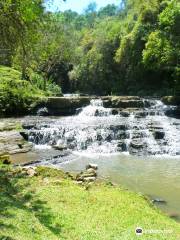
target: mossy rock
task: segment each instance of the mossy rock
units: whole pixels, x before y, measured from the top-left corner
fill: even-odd
[[[161,101],[165,104],[168,105],[173,105],[180,106],[180,96],[166,96],[162,97]]]
[[[9,155],[5,153],[5,154],[0,155],[0,163],[5,164],[11,164],[10,155]]]

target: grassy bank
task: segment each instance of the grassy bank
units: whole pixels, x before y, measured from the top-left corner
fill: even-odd
[[[44,168],[37,169],[38,175],[31,178],[19,171],[0,166],[0,210],[1,214],[0,225],[0,239],[23,240],[66,240],[113,240],[117,239],[128,240],[139,239],[135,234],[135,229],[138,225],[144,229],[172,230],[172,233],[146,234],[142,235],[140,239],[172,239],[177,240],[180,236],[180,225],[162,214],[158,210],[154,208],[141,196],[131,192],[124,190],[119,187],[114,187],[104,183],[96,183],[89,188],[82,187],[76,184],[60,171]]]
[[[0,117],[7,116],[19,116],[27,114],[39,103],[45,101],[47,96],[52,96],[61,95],[61,91],[60,87],[53,83],[49,80],[46,80],[46,91],[43,90],[44,79],[39,75],[35,73],[31,73],[28,80],[23,80],[21,72],[9,67],[3,66],[0,65]]]

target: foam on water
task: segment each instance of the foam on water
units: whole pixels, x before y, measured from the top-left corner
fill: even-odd
[[[99,155],[104,154],[117,154],[121,152],[124,152],[132,154],[151,155],[160,155],[165,154],[169,156],[174,156],[180,154],[180,120],[175,119],[165,116],[166,106],[161,101],[155,100],[150,100],[151,102],[150,107],[146,108],[142,110],[145,116],[139,116],[137,111],[130,113],[129,117],[125,117],[121,114],[117,115],[112,115],[112,109],[103,107],[103,101],[100,99],[94,99],[89,106],[83,108],[81,112],[78,115],[70,117],[66,117],[50,122],[44,126],[43,124],[36,125],[36,129],[29,130],[29,141],[33,142],[38,147],[49,147],[53,145],[65,145],[75,153],[88,155],[95,154]],[[164,134],[164,136],[155,138],[154,133],[159,134]],[[132,146],[133,144],[137,144],[133,150]]]

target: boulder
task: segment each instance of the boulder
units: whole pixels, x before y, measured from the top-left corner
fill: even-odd
[[[95,116],[101,116],[101,112],[97,109],[96,108],[94,115]]]
[[[24,138],[24,140],[28,141],[29,136],[28,133],[29,132],[24,131],[20,131],[20,135]]]
[[[111,114],[114,115],[118,115],[119,113],[118,109],[112,109]]]
[[[153,104],[150,100],[144,100],[144,107],[147,108],[151,107]]]
[[[180,106],[180,96],[165,96],[161,98],[161,100],[164,104],[169,105],[173,105]]]
[[[1,154],[0,157],[0,163],[5,164],[11,164],[10,155],[7,153],[3,153],[5,154]]]
[[[136,149],[140,149],[145,147],[146,145],[147,144],[142,141],[135,139],[131,141],[130,146],[131,147]]]
[[[107,100],[103,100],[103,107],[107,108],[111,108],[112,106],[111,100],[109,99]]]
[[[79,174],[78,174],[76,178],[77,181],[84,181],[88,178],[96,178],[97,174],[98,173],[93,173],[83,172]]]
[[[81,174],[77,174],[76,179],[76,181],[81,182],[92,182],[96,180],[97,174],[96,169],[97,171],[98,167],[96,164],[89,164],[86,166],[86,170],[85,171],[80,173]]]
[[[161,131],[154,131],[153,134],[154,138],[158,140],[161,139],[163,139],[165,135],[165,132]]]
[[[74,114],[76,113],[76,109],[81,108],[90,104],[91,99],[94,99],[91,97],[87,97],[83,96],[85,97],[49,97],[45,107],[47,107],[48,110],[51,115],[69,115]]]
[[[86,166],[86,170],[90,168],[91,170],[91,168],[95,170],[99,169],[98,168],[98,166],[99,165],[90,163]]]
[[[119,141],[117,145],[118,151],[123,152],[127,151],[127,146],[125,142],[121,141]]]
[[[86,171],[87,174],[91,174],[93,176],[97,176],[97,173],[95,169],[93,168],[88,168]]]
[[[113,136],[114,135],[110,134],[105,138],[105,141],[110,142],[113,140]]]
[[[26,174],[30,177],[36,176],[37,174],[36,170],[34,169],[36,168],[29,167],[31,168],[27,168]]]

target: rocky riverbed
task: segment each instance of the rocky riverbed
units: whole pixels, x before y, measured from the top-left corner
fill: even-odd
[[[152,99],[144,99],[137,97],[103,97],[101,98],[82,101],[85,106],[78,103],[74,105],[74,111],[75,115],[63,116],[63,112],[59,112],[58,116],[28,116],[21,118],[17,118],[1,119],[0,128],[0,161],[11,161],[16,164],[34,167],[41,165],[56,168],[62,168],[66,171],[80,173],[75,180],[78,184],[82,184],[96,180],[97,174],[92,168],[85,170],[87,163],[99,164],[98,177],[105,177],[117,183],[123,184],[129,188],[153,196],[152,199],[164,199],[168,204],[161,204],[164,210],[169,213],[180,214],[179,204],[180,198],[179,193],[179,188],[176,183],[180,177],[179,173],[180,135],[180,120],[176,118],[167,116],[167,111],[174,111],[174,106],[170,106],[164,105],[161,101]],[[46,115],[50,114],[49,109],[45,108],[38,111],[38,115]],[[61,101],[57,104],[58,108],[62,110]],[[71,102],[71,99],[63,100]],[[80,100],[76,99],[76,103]],[[90,100],[90,104],[86,103]]]
[[[144,155],[157,153],[161,154],[167,152],[169,142],[167,130],[172,131],[168,128],[179,129],[179,124],[178,120],[169,122],[167,127],[162,121],[168,121],[164,115],[173,115],[177,108],[166,106],[161,103],[155,104],[154,100],[131,96],[106,96],[104,97],[76,97],[66,98],[68,97],[49,98],[45,106],[36,112],[40,115],[49,115],[51,114],[58,115],[58,117],[28,117],[16,119],[11,118],[2,120],[0,124],[0,156],[21,154],[30,152],[29,156],[33,155],[32,159],[38,161],[40,154],[48,159],[54,156],[62,156],[70,154],[73,150],[85,150],[92,146],[98,145],[97,149],[103,151],[103,146],[111,152],[115,151],[120,152],[124,152],[128,151],[131,154],[137,154]],[[63,118],[64,115],[76,114],[78,117]],[[158,148],[154,151],[156,144],[162,145],[164,150]],[[43,147],[35,151],[34,144]],[[42,151],[47,147],[49,148],[48,155]],[[169,103],[169,97],[163,100]],[[149,144],[154,148],[150,150]],[[93,153],[93,148],[88,149]],[[178,154],[178,150],[173,154]],[[93,101],[93,104],[89,103]],[[62,115],[62,121],[60,120]]]

